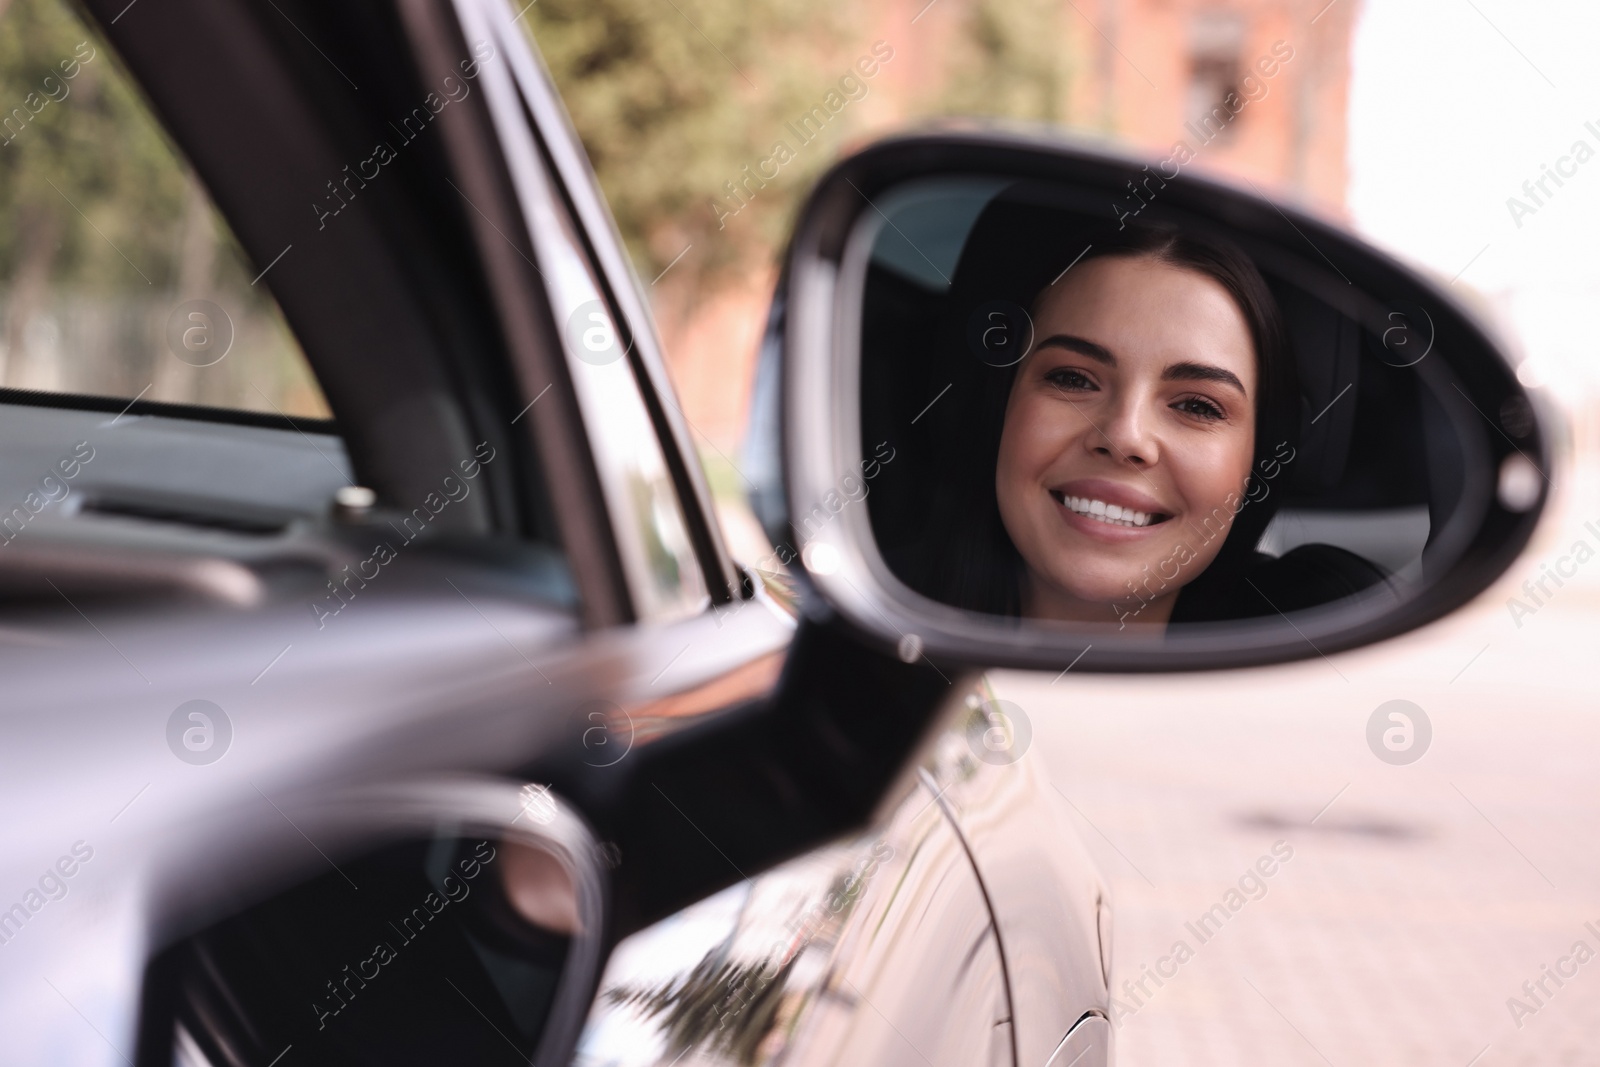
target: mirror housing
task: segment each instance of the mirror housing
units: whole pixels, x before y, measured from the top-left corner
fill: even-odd
[[[852,630],[878,647],[895,649],[902,660],[1032,669],[1110,671],[1213,669],[1289,661],[1369,644],[1434,621],[1478,595],[1502,574],[1528,543],[1551,490],[1553,422],[1543,403],[1523,389],[1504,350],[1444,288],[1329,223],[1251,192],[1184,172],[1161,182],[1149,203],[1129,197],[1137,181],[1152,189],[1150,164],[1098,148],[996,130],[956,130],[886,140],[838,164],[818,183],[801,216],[786,261],[757,380],[752,457],[782,454],[783,490],[758,484],[756,503],[781,558],[815,594],[809,610],[836,613]],[[1200,626],[1175,626],[1159,641],[1107,627],[1044,624],[976,614],[920,595],[898,577],[879,547],[866,498],[844,490],[884,460],[863,441],[863,320],[868,267],[878,235],[901,230],[886,212],[898,192],[939,183],[1047,183],[1085,214],[1099,209],[1102,225],[1114,224],[1129,203],[1139,203],[1146,220],[1218,233],[1245,251],[1269,281],[1313,294],[1326,314],[1388,345],[1393,316],[1404,308],[1411,337],[1425,346],[1416,362],[1384,361],[1412,369],[1445,418],[1457,449],[1451,510],[1429,530],[1421,577],[1400,600],[1356,596],[1311,610]],[[1337,395],[1334,376],[1303,384],[1302,405]],[[1309,406],[1301,427],[1323,434]]]
[[[205,830],[228,825],[204,880],[186,863],[158,863],[163,876],[150,887],[149,906],[162,947],[147,966],[137,1054],[138,1065],[267,1062],[286,1044],[308,1063],[391,1062],[397,1053],[446,1046],[491,1058],[509,1047],[520,1062],[567,1062],[575,1051],[600,975],[610,935],[610,877],[603,847],[579,812],[545,784],[452,774],[397,783],[314,788],[269,801],[265,812],[207,812]],[[518,1039],[480,1029],[489,1011]],[[362,1008],[343,1016],[358,998]]]

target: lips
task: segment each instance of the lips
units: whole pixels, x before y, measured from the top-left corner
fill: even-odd
[[[1090,532],[1143,531],[1172,519],[1173,511],[1151,496],[1133,488],[1103,479],[1079,479],[1053,487],[1048,491],[1073,526]]]

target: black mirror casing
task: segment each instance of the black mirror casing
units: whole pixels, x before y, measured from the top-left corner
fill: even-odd
[[[1326,221],[1247,191],[1187,173],[1152,184],[1150,164],[1100,148],[1007,131],[962,129],[886,140],[838,164],[816,186],[797,224],[774,307],[753,424],[781,441],[783,493],[766,492],[763,518],[778,549],[814,594],[812,610],[837,615],[859,636],[910,661],[1036,669],[1119,671],[1212,669],[1289,661],[1369,644],[1435,621],[1478,595],[1499,577],[1527,545],[1551,491],[1555,423],[1542,401],[1523,388],[1505,351],[1448,290]],[[866,500],[840,488],[871,477],[878,455],[863,437],[863,318],[869,260],[876,235],[898,228],[883,208],[899,189],[941,180],[1049,184],[1086,216],[1098,210],[1109,228],[1135,203],[1143,209],[1140,219],[1222,235],[1253,259],[1274,289],[1311,294],[1301,320],[1314,325],[1309,346],[1326,348],[1310,377],[1302,370],[1302,429],[1313,443],[1339,430],[1316,424],[1314,404],[1333,396],[1355,331],[1387,342],[1397,307],[1426,323],[1425,358],[1386,363],[1415,373],[1431,420],[1446,427],[1453,454],[1443,474],[1453,506],[1433,518],[1423,579],[1399,602],[1359,596],[1320,608],[1213,625],[1177,627],[1157,641],[1104,627],[1059,628],[967,612],[913,591],[884,559]],[[1313,481],[1321,475],[1311,463],[1294,478]],[[1157,190],[1148,201],[1134,198],[1134,189]]]

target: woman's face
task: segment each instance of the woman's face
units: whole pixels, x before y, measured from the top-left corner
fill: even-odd
[[[1206,275],[1147,257],[1108,256],[1083,263],[1053,284],[1036,302],[1034,346],[1019,367],[1007,405],[996,473],[996,491],[1003,524],[1026,564],[1022,608],[1030,618],[1165,623],[1179,590],[1215,559],[1243,499],[1253,456],[1257,366],[1247,321],[1227,290]]]

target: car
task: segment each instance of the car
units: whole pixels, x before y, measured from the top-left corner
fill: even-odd
[[[5,1062],[251,1065],[418,1062],[1083,1064],[1113,1062],[1112,903],[1068,816],[1068,803],[1029,754],[1029,721],[984,680],[988,666],[1070,671],[1241,670],[1375,642],[1440,618],[1489,585],[1527,543],[1544,503],[1553,429],[1494,341],[1439,288],[1330,225],[1256,195],[1187,175],[1154,191],[1148,217],[1234,239],[1274,287],[1302,363],[1303,434],[1277,502],[1299,519],[1262,543],[1316,566],[1274,576],[1298,601],[1176,627],[1160,641],[1106,622],[1058,626],[945,603],[915,572],[962,409],[917,331],[973,318],[949,280],[993,204],[1017,202],[1084,229],[1142,163],[1043,132],[957,128],[894,138],[851,155],[820,180],[795,227],[764,345],[746,470],[774,558],[737,562],[728,551],[636,277],[560,100],[513,6],[498,0],[318,4],[305,0],[84,0],[84,23],[51,0],[15,0],[22,54],[41,65],[8,127],[11,174],[73,232],[86,292],[109,270],[156,295],[39,311],[0,396],[5,456],[0,556],[8,717],[0,952]],[[947,337],[977,367],[1013,366],[993,348],[988,311]],[[64,174],[147,205],[114,225]],[[203,270],[208,226],[249,265]],[[159,288],[125,249],[167,249]],[[1006,329],[1032,329],[1027,307],[999,307]],[[184,219],[176,240],[150,234],[157,218]],[[21,272],[7,300],[27,310]]]

